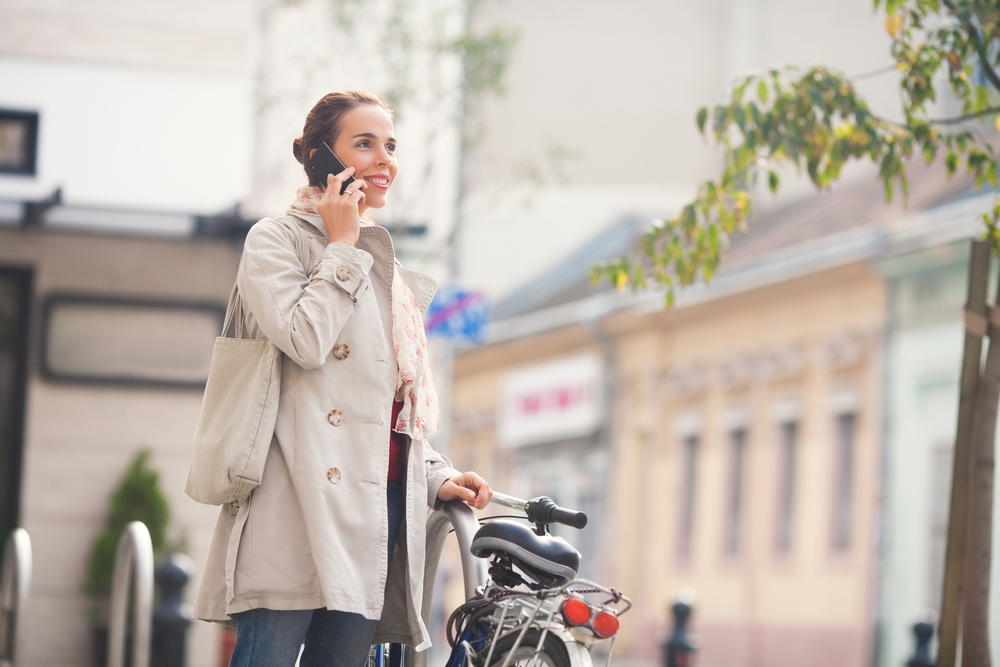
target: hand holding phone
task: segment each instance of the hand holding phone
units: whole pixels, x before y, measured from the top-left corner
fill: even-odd
[[[325,188],[330,174],[337,175],[346,168],[342,162],[335,154],[326,142],[322,142],[310,160],[310,164],[317,181]],[[339,194],[343,194],[347,186],[356,180],[353,176],[349,176],[343,183]]]

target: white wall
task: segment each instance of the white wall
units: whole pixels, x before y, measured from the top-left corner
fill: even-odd
[[[643,212],[650,204],[661,218],[675,211],[679,202],[692,196],[696,185],[719,170],[719,156],[698,134],[694,118],[699,106],[721,103],[734,75],[756,68],[824,62],[851,75],[868,72],[890,64],[888,35],[868,0],[701,0],[624,0],[613,3],[596,0],[500,0],[481,4],[481,27],[506,26],[520,35],[507,78],[507,95],[484,102],[481,118],[487,132],[468,160],[469,191],[465,209],[462,278],[499,298],[584,242],[597,229],[626,214]],[[892,114],[896,98],[895,75],[857,83],[878,112]],[[567,199],[587,202],[607,216],[603,222],[562,203]],[[543,246],[545,252],[523,253],[524,246]],[[536,210],[562,209],[539,219]]]
[[[458,62],[454,55],[430,47],[431,42],[454,39],[462,27],[462,3],[455,0],[427,0],[413,4],[404,24],[415,42],[403,51],[389,21],[389,12],[397,3],[375,0],[357,5],[340,3],[345,15],[339,15],[328,0],[311,0],[298,4],[273,4],[262,14],[259,53],[258,117],[255,132],[256,145],[252,191],[244,211],[254,216],[283,212],[307,177],[291,153],[293,139],[301,135],[307,113],[324,94],[336,90],[357,88],[385,95],[399,80],[406,80],[411,90],[397,112],[395,123],[399,172],[385,209],[372,212],[382,224],[406,223],[426,224],[438,256],[443,256],[443,242],[453,223],[457,182],[458,136],[456,125]],[[392,69],[394,60],[405,65],[405,76]],[[344,18],[353,19],[352,27],[343,27]]]
[[[213,214],[246,197],[250,184],[254,105],[253,62],[258,2],[237,0],[0,0],[0,107],[40,112],[38,172],[34,177],[0,175],[0,200],[26,201],[43,197],[62,186],[65,208],[52,211],[62,224],[73,223],[76,230],[114,230],[118,235],[37,233],[9,227],[0,230],[0,262],[33,268],[35,309],[51,291],[80,291],[95,295],[224,302],[232,284],[239,247],[216,240],[123,240],[121,233],[187,234],[191,220],[163,213]],[[39,376],[36,348],[29,355],[21,518],[34,543],[34,583],[26,620],[25,665],[90,665],[90,645],[82,581],[91,542],[105,521],[108,497],[136,448],[148,447],[173,510],[170,537],[186,533],[197,568],[186,593],[193,598],[217,512],[183,497],[182,486],[201,392],[48,382]],[[196,622],[188,637],[189,666],[215,667],[219,656],[218,626]],[[149,215],[112,211],[118,209],[146,209]],[[31,325],[37,330],[42,320],[36,314]]]
[[[65,203],[203,213],[215,213],[246,196],[249,182],[253,111],[252,56],[256,32],[256,3],[239,0],[79,0],[69,3],[58,0],[0,0],[0,107],[40,112],[38,171],[37,177],[0,176],[0,199],[38,199],[62,185]]]
[[[932,514],[948,507],[950,471],[940,471],[942,449],[947,447],[950,460],[956,430],[964,329],[958,317],[965,290],[966,271],[961,261],[968,250],[966,243],[937,248],[935,258],[959,262],[945,275],[935,275],[927,256],[924,272],[906,275],[894,280],[895,303],[914,299],[914,292],[923,289],[926,294],[946,295],[954,319],[902,326],[891,334],[887,349],[887,395],[884,548],[880,579],[882,639],[879,667],[898,667],[912,656],[915,645],[911,628],[927,608],[939,612],[943,558],[943,542],[932,538]],[[995,647],[1000,639],[1000,571],[994,558],[990,595],[991,641]],[[993,553],[1000,553],[1000,530],[993,529]],[[994,517],[1000,516],[1000,494],[994,494]],[[941,489],[934,485],[944,474],[947,483]],[[897,305],[894,311],[898,315],[905,308]]]
[[[251,146],[251,89],[249,77],[156,68],[147,69],[111,64],[0,56],[0,107],[37,111],[40,115],[37,177],[0,175],[0,198],[21,200],[44,197],[61,185],[65,203],[213,214],[231,206],[246,195],[249,183]]]

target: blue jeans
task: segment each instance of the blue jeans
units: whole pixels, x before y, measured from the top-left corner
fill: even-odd
[[[237,631],[237,638],[229,667],[293,667],[304,643],[300,667],[360,667],[365,664],[378,620],[368,619],[359,614],[324,609],[306,610],[274,610],[259,608],[233,615]],[[387,501],[389,525],[388,558],[390,562],[405,507],[405,492],[401,481],[389,481],[387,487]]]

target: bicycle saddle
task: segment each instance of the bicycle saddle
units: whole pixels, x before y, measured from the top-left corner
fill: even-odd
[[[525,572],[552,586],[560,585],[574,579],[580,564],[580,553],[561,538],[550,536],[538,536],[526,524],[505,520],[493,520],[483,525],[477,532],[472,542],[471,551],[474,556],[486,558],[495,553],[500,553],[508,556]]]

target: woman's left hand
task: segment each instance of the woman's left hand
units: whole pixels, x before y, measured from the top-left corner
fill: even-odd
[[[489,503],[494,494],[487,483],[478,475],[474,472],[467,472],[447,480],[439,488],[437,496],[440,500],[446,501],[454,499],[462,500],[476,509],[484,509]]]

